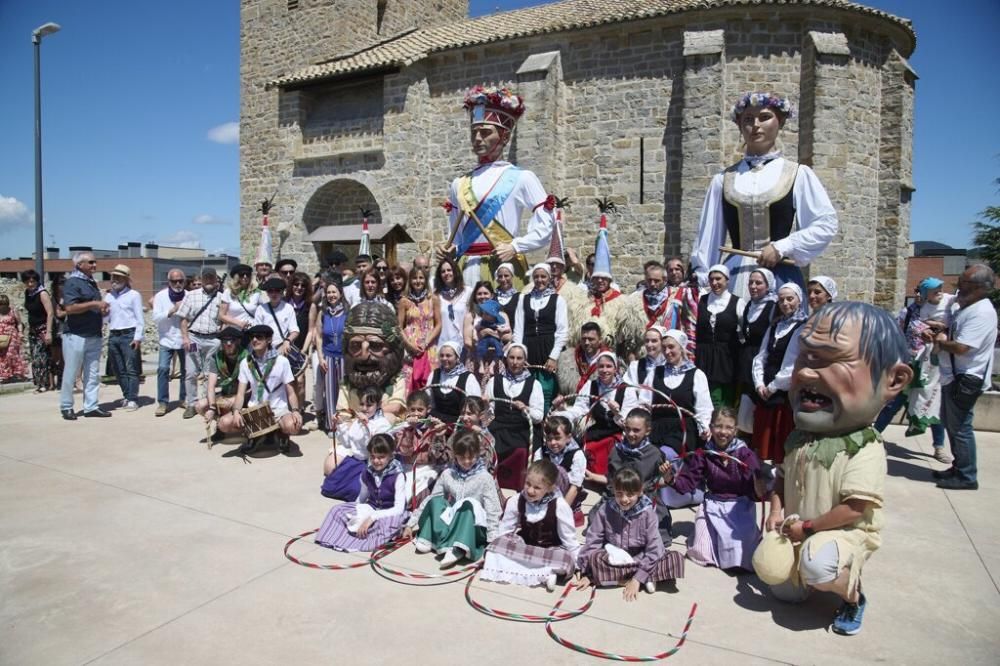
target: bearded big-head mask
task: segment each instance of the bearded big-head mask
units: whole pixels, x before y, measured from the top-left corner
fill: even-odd
[[[345,379],[352,389],[359,390],[372,386],[382,389],[392,382],[401,370],[403,361],[403,346],[397,318],[391,307],[381,303],[362,302],[350,309],[344,329],[345,367]]]

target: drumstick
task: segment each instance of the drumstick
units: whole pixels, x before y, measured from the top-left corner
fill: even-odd
[[[726,246],[722,246],[718,249],[723,252],[739,256],[742,256],[760,259],[761,253],[759,252],[746,251]],[[778,262],[783,265],[796,266],[793,260],[787,258],[783,258]]]

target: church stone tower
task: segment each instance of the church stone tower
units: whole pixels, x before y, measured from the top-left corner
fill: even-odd
[[[293,174],[275,165],[286,161],[291,148],[282,132],[282,91],[265,88],[268,81],[303,67],[359,51],[376,44],[388,42],[416,29],[464,19],[468,14],[468,0],[241,0],[241,107],[240,128],[241,252],[243,261],[251,259],[260,236],[258,204],[278,191],[270,223],[279,230],[275,237],[280,246],[281,231],[290,213],[288,202],[282,200],[281,185]]]

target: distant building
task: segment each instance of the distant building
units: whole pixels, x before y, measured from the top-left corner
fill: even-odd
[[[917,285],[926,277],[937,277],[945,281],[944,290],[949,293],[954,293],[957,289],[958,278],[968,266],[979,261],[966,249],[954,248],[945,244],[932,241],[914,241],[913,246],[913,254],[908,259],[905,297],[908,303],[913,299]],[[999,278],[996,286],[1000,286]]]
[[[204,249],[163,246],[152,243],[129,242],[120,245],[114,250],[99,249],[88,246],[69,246],[65,255],[60,255],[60,248],[46,248],[44,263],[47,284],[58,274],[74,270],[72,258],[76,252],[91,251],[99,264],[95,276],[101,289],[110,287],[110,271],[118,264],[125,264],[131,271],[133,287],[145,295],[151,295],[166,286],[167,274],[171,269],[179,268],[189,276],[199,274],[204,268],[214,268],[221,276],[228,273],[229,269],[239,262],[238,258],[228,255],[207,254]],[[15,259],[9,258],[0,259],[0,278],[18,279],[22,271],[35,268],[34,257],[23,257]]]

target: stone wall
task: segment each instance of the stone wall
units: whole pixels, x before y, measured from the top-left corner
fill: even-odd
[[[440,208],[450,180],[473,166],[461,96],[466,86],[480,82],[514,85],[526,91],[529,106],[509,149],[511,160],[538,173],[547,190],[573,202],[566,216],[567,243],[584,254],[590,252],[599,217],[592,199],[609,195],[621,209],[610,221],[615,274],[622,285],[637,280],[643,260],[688,252],[695,236],[705,191],[712,176],[742,155],[740,132],[727,116],[733,101],[746,89],[770,89],[790,97],[801,113],[786,124],[779,141],[786,155],[813,167],[828,191],[840,217],[841,231],[812,272],[833,275],[847,297],[895,305],[903,287],[905,242],[909,235],[908,196],[912,125],[912,78],[905,79],[906,64],[889,38],[879,34],[877,19],[814,7],[745,6],[741,11],[714,10],[520,39],[438,53],[401,70],[274,93],[269,110],[263,97],[254,102],[274,125],[245,123],[244,149],[261,126],[274,145],[243,166],[243,255],[254,253],[260,216],[251,214],[254,202],[273,189],[280,189],[275,220],[288,234],[281,251],[311,271],[317,264],[316,249],[304,239],[315,221],[309,201],[331,181],[345,180],[371,193],[384,222],[405,224],[417,246],[401,248],[400,258],[406,261],[414,250],[426,252],[446,238],[445,217]],[[321,133],[310,125],[313,99],[336,99],[338,89],[351,96],[365,90],[358,130]],[[380,84],[384,111],[380,127],[367,110]],[[277,72],[259,68],[251,82],[257,86]],[[350,213],[351,201],[332,204]],[[289,63],[277,74],[296,69]]]

